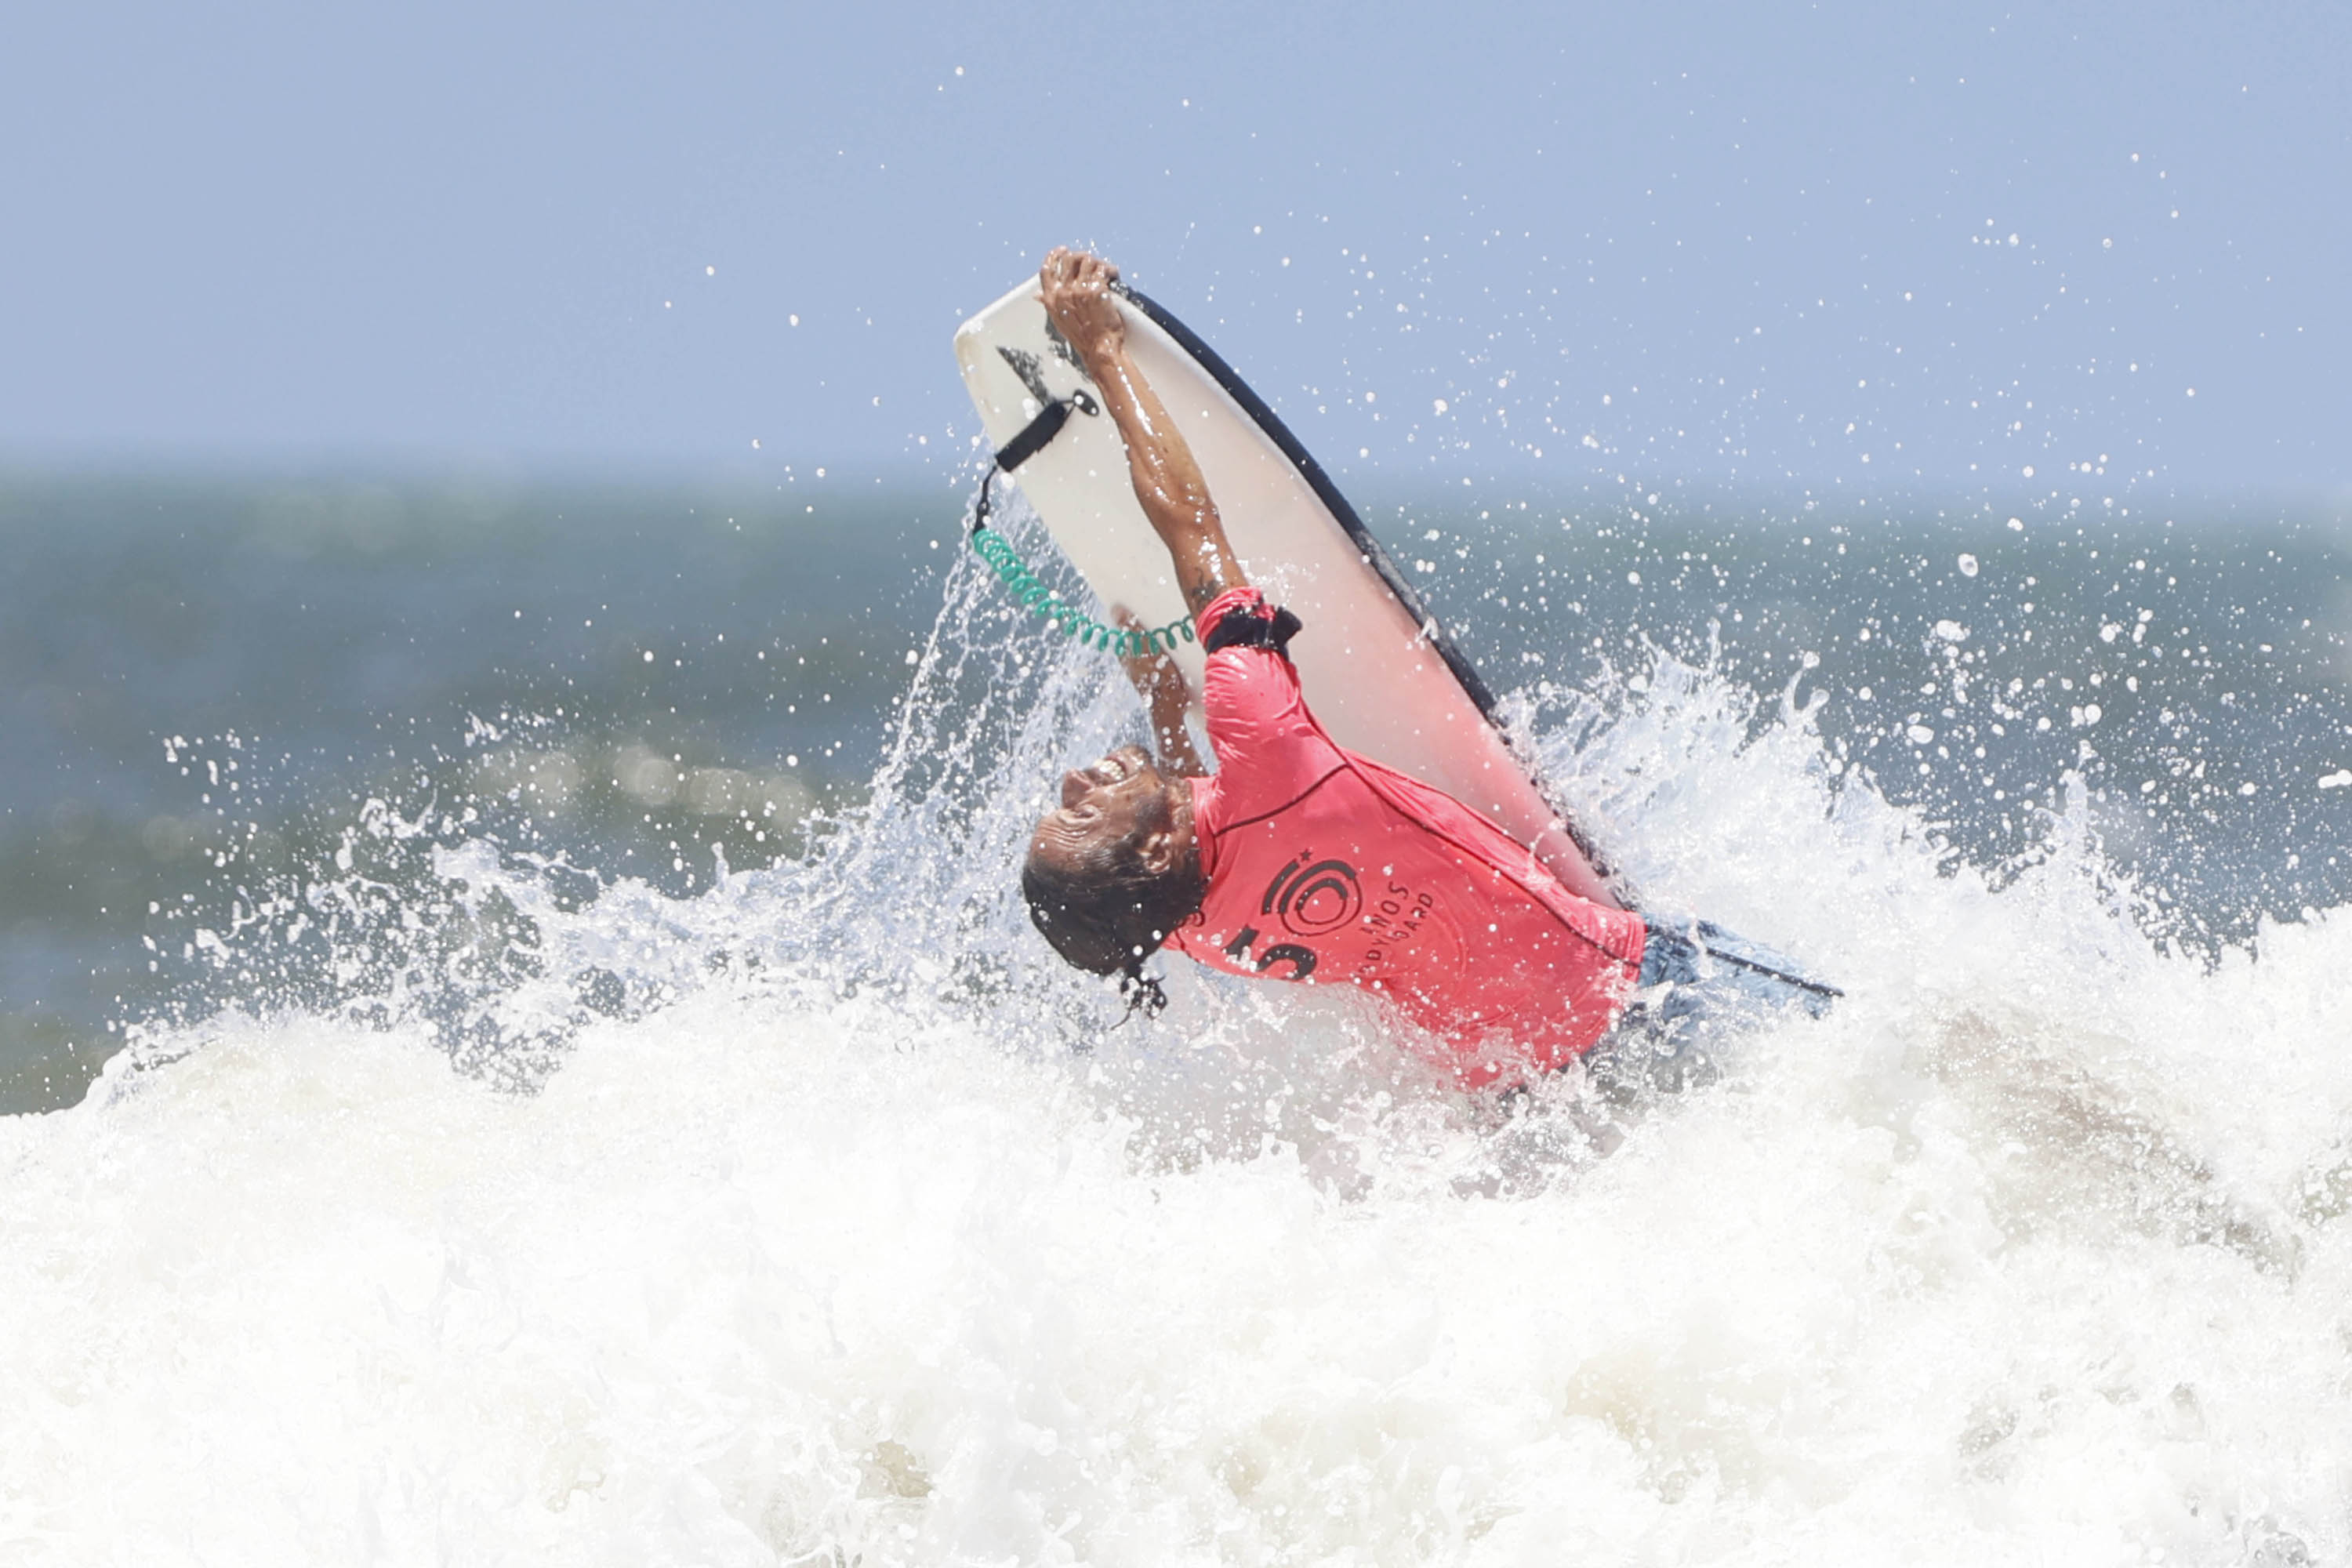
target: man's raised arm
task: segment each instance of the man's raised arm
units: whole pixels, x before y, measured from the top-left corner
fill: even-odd
[[[1228,589],[1247,584],[1195,458],[1127,351],[1123,319],[1109,289],[1118,268],[1088,254],[1057,247],[1045,259],[1039,274],[1044,302],[1054,325],[1079,354],[1124,442],[1135,493],[1148,519],[1168,550],[1187,607],[1196,614]]]

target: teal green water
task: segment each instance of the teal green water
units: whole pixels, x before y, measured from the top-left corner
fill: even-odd
[[[807,500],[684,486],[389,483],[352,480],[45,479],[0,479],[0,536],[12,557],[0,618],[0,1105],[17,1110],[71,1098],[110,1045],[107,1024],[173,999],[173,910],[234,900],[236,888],[319,867],[364,801],[467,795],[504,831],[686,892],[710,866],[706,847],[684,870],[670,845],[723,843],[741,864],[793,846],[807,811],[855,793],[869,764],[912,637],[936,612],[937,540],[953,528],[954,497]],[[755,788],[778,809],[750,828],[737,807]]]
[[[16,475],[0,479],[0,533],[13,563],[0,597],[0,1110],[73,1100],[127,1019],[221,1003],[215,970],[192,963],[194,928],[226,929],[271,889],[332,876],[350,826],[375,801],[576,868],[579,898],[630,876],[682,898],[709,884],[718,856],[738,869],[798,853],[809,822],[860,800],[957,548],[961,494],[939,482],[757,491],[718,485]],[[1472,503],[1392,499],[1364,510],[1496,686],[1544,706],[1638,678],[1651,644],[1809,705],[1833,752],[1896,802],[1925,804],[1955,863],[2009,868],[2032,859],[2063,795],[2082,795],[2144,930],[2196,946],[2244,938],[2259,919],[2344,901],[2352,798],[2347,550],[2330,524],[2292,514],[2009,519],[1980,508],[1826,514],[1715,502],[1597,510],[1534,495]],[[325,952],[279,956],[257,1001],[299,1002],[331,981]],[[522,935],[445,931],[450,963],[514,962]]]

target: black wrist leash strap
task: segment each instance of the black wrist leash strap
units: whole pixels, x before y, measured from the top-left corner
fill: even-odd
[[[1052,400],[997,452],[982,479],[973,505],[970,535],[971,547],[992,568],[1017,601],[1066,636],[1124,658],[1172,649],[1179,640],[1192,642],[1196,635],[1190,619],[1181,619],[1157,628],[1133,630],[1111,626],[1081,613],[1044,584],[999,532],[987,525],[993,506],[992,485],[999,473],[1010,474],[1049,444],[1065,426],[1074,408],[1090,414],[1098,412],[1091,395],[1079,390],[1068,397]]]

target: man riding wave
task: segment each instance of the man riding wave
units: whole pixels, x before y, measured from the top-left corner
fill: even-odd
[[[1143,961],[1164,945],[1217,970],[1312,984],[1349,983],[1381,997],[1444,1045],[1443,1063],[1465,1088],[1520,1081],[1588,1054],[1601,1042],[1643,1035],[1687,1067],[1701,1015],[1800,1005],[1818,1014],[1836,992],[1803,977],[1789,961],[1700,923],[1677,927],[1573,895],[1523,846],[1453,796],[1334,743],[1307,706],[1286,647],[1307,629],[1249,584],[1191,448],[1128,353],[1113,267],[1092,256],[1057,247],[1040,270],[1043,300],[1053,324],[1077,355],[1124,441],[1134,493],[1168,554],[1207,658],[1202,697],[1218,771],[1204,768],[1185,734],[1183,679],[1163,655],[1128,661],[1150,710],[1159,758],[1132,744],[1064,776],[1059,805],[1038,822],[1023,868],[1023,887],[1034,924],[1066,962],[1092,973],[1118,976],[1133,1000],[1157,1005]]]

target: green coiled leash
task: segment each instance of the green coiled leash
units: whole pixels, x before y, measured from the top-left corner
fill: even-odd
[[[1194,642],[1196,634],[1189,618],[1181,618],[1160,627],[1137,630],[1112,626],[1082,613],[1045,584],[1002,534],[987,526],[992,505],[992,482],[999,473],[1010,473],[1057,435],[1074,405],[1093,413],[1092,400],[1082,393],[1045,403],[1037,416],[997,451],[974,499],[970,540],[972,550],[992,567],[1020,605],[1080,643],[1124,658],[1171,651],[1180,641]]]

